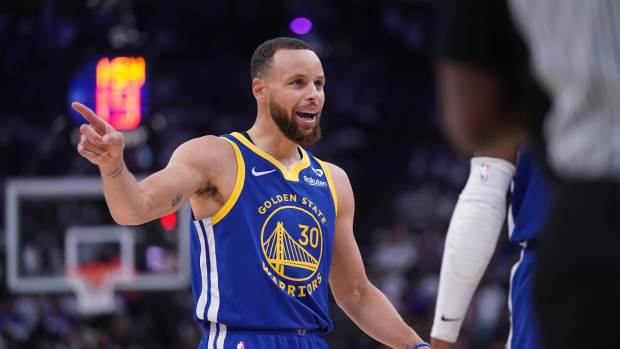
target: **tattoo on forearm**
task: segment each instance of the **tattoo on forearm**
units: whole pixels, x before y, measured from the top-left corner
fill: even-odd
[[[179,193],[177,193],[175,198],[172,199],[171,203],[171,207],[175,207],[177,205],[181,202],[182,195],[179,191]]]
[[[108,173],[107,175],[113,178],[115,178],[121,175],[123,171],[124,166],[123,162],[118,168]]]

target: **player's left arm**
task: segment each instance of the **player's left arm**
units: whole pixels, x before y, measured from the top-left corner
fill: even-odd
[[[422,341],[415,331],[406,324],[393,306],[381,291],[368,280],[358,246],[353,233],[354,199],[353,192],[348,178],[345,172],[335,165],[328,164],[334,182],[339,208],[336,223],[330,279],[331,290],[338,305],[360,329],[376,340],[392,348],[403,349],[410,349],[416,344]]]

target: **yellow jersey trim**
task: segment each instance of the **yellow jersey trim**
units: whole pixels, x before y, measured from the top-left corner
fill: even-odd
[[[335,185],[329,169],[327,163],[317,158],[315,158],[319,163],[323,169],[324,173],[325,173],[332,196],[334,204],[335,209],[336,217],[338,216],[338,198],[336,192]]]
[[[239,148],[237,144],[226,138],[221,137],[230,143],[233,147],[237,164],[237,170],[235,184],[232,192],[230,196],[225,203],[216,214],[211,217],[211,223],[214,225],[220,221],[228,214],[235,204],[239,197],[241,193],[244,184],[245,178],[245,163],[243,157]]]
[[[286,180],[295,182],[299,182],[299,173],[304,169],[310,166],[310,162],[309,157],[303,148],[298,147],[302,154],[302,159],[294,164],[288,169],[277,160],[259,148],[238,132],[234,132],[230,134],[241,142],[248,148],[259,156],[268,161],[278,168],[283,175]]]

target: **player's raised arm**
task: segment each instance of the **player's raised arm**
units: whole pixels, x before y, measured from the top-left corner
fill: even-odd
[[[218,157],[214,156],[230,150],[230,146],[216,137],[205,137],[189,141],[177,148],[166,167],[140,182],[127,169],[123,160],[124,139],[123,135],[85,106],[74,102],[71,106],[89,122],[80,127],[81,139],[77,149],[81,155],[100,168],[104,195],[111,214],[116,223],[123,225],[137,225],[157,218],[163,215],[177,210],[199,189],[205,184],[218,169]]]
[[[339,210],[336,224],[330,280],[331,289],[337,304],[359,328],[378,341],[392,348],[413,348],[415,344],[422,343],[421,338],[406,324],[393,306],[381,291],[371,284],[367,277],[358,246],[353,233],[354,201],[353,192],[346,173],[335,165],[328,164],[333,177],[339,204]]]

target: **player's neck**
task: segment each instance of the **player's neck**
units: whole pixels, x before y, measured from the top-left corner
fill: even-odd
[[[247,131],[256,146],[267,153],[287,167],[295,163],[300,160],[298,145],[283,135],[279,128],[271,119],[267,120],[263,116],[263,120],[257,119],[254,125]]]

